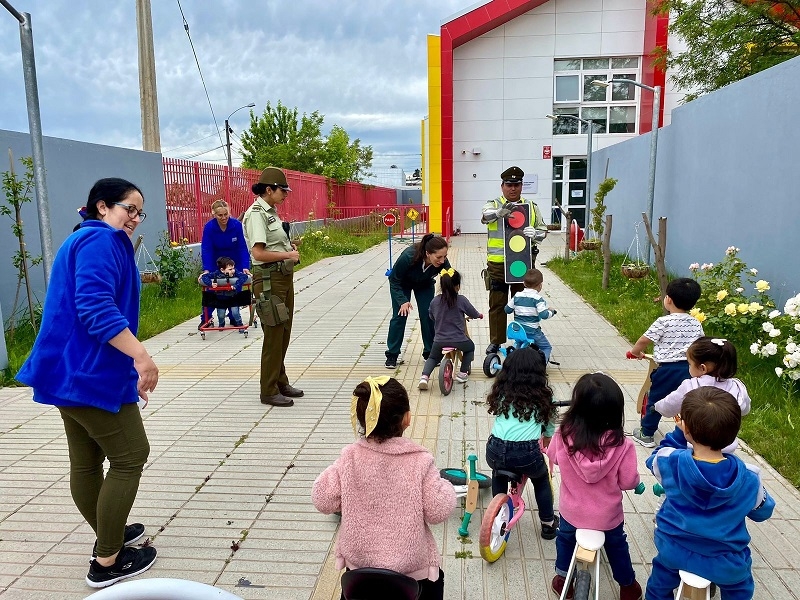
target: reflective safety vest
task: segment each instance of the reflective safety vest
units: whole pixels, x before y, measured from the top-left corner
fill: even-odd
[[[487,244],[487,262],[504,263],[504,250],[505,242],[502,229],[499,226],[499,219],[498,219],[487,224],[488,235]],[[532,201],[521,198],[521,202],[527,203],[531,208],[531,225],[538,228],[547,229],[537,205]],[[500,209],[506,202],[506,198],[502,196],[489,201],[484,205],[483,210],[490,209]]]

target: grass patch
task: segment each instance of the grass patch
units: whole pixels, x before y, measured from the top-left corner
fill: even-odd
[[[139,340],[145,340],[195,317],[199,320],[201,308],[201,289],[197,282],[197,272],[179,281],[175,298],[166,298],[161,295],[158,284],[143,284],[140,305],[140,319],[138,336]],[[383,232],[354,236],[345,231],[332,228],[319,229],[319,234],[305,235],[300,248],[302,263],[295,268],[299,270],[326,258],[343,255],[359,253],[384,241],[387,237]],[[29,322],[21,320],[15,329],[13,335],[6,339],[10,367],[0,372],[0,387],[21,385],[13,378],[30,353],[35,337],[33,330]]]
[[[749,340],[730,340],[737,346],[739,363],[737,375],[746,385],[752,400],[751,412],[743,419],[740,437],[772,466],[796,487],[800,487],[800,429],[794,428],[792,413],[800,428],[800,412],[796,398],[789,396],[770,366],[749,352]],[[654,320],[663,314],[659,297],[659,287],[654,273],[639,281],[628,280],[619,272],[624,255],[613,255],[608,289],[602,289],[602,261],[594,252],[580,252],[574,260],[551,259],[547,266],[619,330],[620,334],[633,344]],[[707,325],[704,332],[708,335],[717,334]]]

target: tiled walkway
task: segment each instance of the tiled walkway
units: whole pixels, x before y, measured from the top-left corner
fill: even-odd
[[[236,333],[209,332],[204,342],[197,333],[195,319],[145,342],[161,371],[159,384],[144,415],[152,450],[130,519],[144,522],[160,556],[146,577],[178,577],[207,583],[249,599],[338,599],[338,574],[332,568],[337,519],[317,513],[309,500],[312,481],[353,438],[349,420],[350,394],[366,375],[387,373],[383,365],[390,306],[386,276],[388,255],[386,243],[363,254],[329,259],[296,273],[296,311],[293,340],[287,361],[291,381],[307,393],[291,408],[271,408],[258,403],[258,374],[262,333],[254,329],[248,339]],[[85,598],[92,591],[83,582],[94,535],[81,518],[69,495],[67,451],[59,412],[33,403],[28,388],[0,388],[0,600]],[[505,556],[491,566],[480,559],[477,542],[481,511],[476,511],[470,529],[473,542],[463,543],[456,533],[462,516],[459,508],[447,523],[434,529],[443,554],[447,599],[555,598],[549,591],[555,553],[554,543],[540,540],[535,510],[512,533]],[[614,376],[630,398],[627,428],[635,425],[634,399],[644,375],[644,364],[623,359],[629,346],[603,318],[545,269],[545,294],[560,314],[545,326],[560,365],[549,370],[558,398],[568,399],[570,385],[583,372],[600,369]],[[443,398],[435,383],[427,393],[415,390],[422,363],[418,322],[411,319],[403,352],[407,362],[395,374],[410,390],[414,417],[410,435],[433,451],[440,466],[460,466],[465,454],[476,451],[481,466],[491,422],[482,403],[490,384],[476,363],[470,382]],[[764,468],[766,484],[779,503],[774,518],[762,524],[750,523],[757,599],[793,599],[800,588],[800,495],[757,456],[751,458]],[[639,581],[645,583],[653,553],[652,526],[654,495],[625,497],[626,524]],[[485,313],[486,295],[479,274],[484,265],[485,235],[453,237],[450,258],[463,275],[462,292]],[[470,324],[480,355],[488,340],[486,320]],[[604,565],[600,597],[614,599],[616,592]],[[541,258],[560,252],[563,242],[551,235]],[[643,464],[647,451],[639,447],[644,482],[654,482]],[[484,490],[479,503],[485,507],[491,495]],[[396,241],[395,254],[405,246]]]

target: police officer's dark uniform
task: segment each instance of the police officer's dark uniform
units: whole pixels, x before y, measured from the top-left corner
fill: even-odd
[[[524,234],[531,239],[532,257],[532,266],[539,251],[536,243],[543,240],[547,234],[547,228],[538,206],[533,201],[522,198],[520,193],[524,175],[522,169],[516,166],[512,166],[501,173],[501,188],[503,195],[486,203],[483,207],[481,222],[487,225],[488,234],[487,247],[487,263],[486,278],[489,291],[489,324],[490,344],[487,350],[487,354],[497,351],[506,340],[507,315],[504,309],[508,301],[509,287],[512,297],[525,287],[522,283],[506,284],[505,279],[504,252],[505,241],[499,221],[510,212],[506,204],[510,202],[530,204],[531,210],[531,222],[524,230]]]
[[[256,309],[264,334],[261,357],[260,394],[262,403],[277,406],[291,406],[294,402],[291,398],[303,396],[303,391],[289,385],[284,363],[290,340],[294,305],[293,272],[296,260],[290,254],[299,258],[288,234],[289,223],[282,223],[275,207],[291,189],[282,170],[270,166],[263,171],[258,183],[253,186],[254,193],[263,190],[244,214],[242,221],[251,257],[251,271],[253,278],[253,291],[256,301]]]

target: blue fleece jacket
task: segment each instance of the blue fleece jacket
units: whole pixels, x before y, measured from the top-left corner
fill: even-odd
[[[108,344],[109,340],[128,327],[135,336],[138,329],[140,279],[130,238],[124,230],[118,230],[98,220],[87,220],[66,240],[57,253],[52,269],[39,332],[30,355],[16,376],[19,381],[33,387],[35,402],[59,406],[91,406],[117,413],[122,404],[138,402],[138,375],[133,366],[133,359]]]
[[[228,221],[224,233],[221,229],[216,219],[212,219],[204,227],[201,244],[201,250],[203,270],[212,272],[217,269],[216,260],[225,255],[233,260],[237,269],[249,269],[250,257],[241,222],[231,217]]]
[[[666,498],[656,517],[655,544],[665,562],[721,584],[741,581],[745,572],[750,573],[751,561],[748,545],[751,539],[745,523],[745,517],[755,521],[764,521],[772,515],[776,503],[762,484],[758,467],[747,464],[734,455],[727,455],[719,464],[695,460],[691,450],[686,448],[685,438],[668,434],[661,444],[645,462],[665,489]]]

